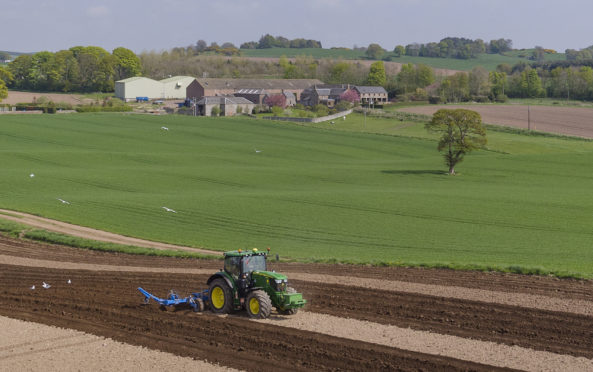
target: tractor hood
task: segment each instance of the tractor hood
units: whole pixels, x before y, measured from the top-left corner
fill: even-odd
[[[253,271],[251,276],[255,275],[264,277],[275,280],[280,280],[285,281],[287,280],[287,276],[282,274],[271,271]]]

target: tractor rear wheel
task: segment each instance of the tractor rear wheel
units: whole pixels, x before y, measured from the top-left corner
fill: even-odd
[[[209,287],[210,304],[210,308],[212,312],[219,314],[227,314],[231,312],[233,303],[232,291],[231,289],[224,279],[219,278],[212,281]]]
[[[294,315],[298,312],[298,308],[289,309],[285,310],[281,310],[277,308],[279,314],[284,315]],[[288,287],[287,286],[286,291],[288,294],[298,293],[297,292],[294,288],[290,287]]]
[[[263,319],[268,318],[271,312],[272,304],[270,298],[266,292],[262,290],[255,290],[248,294],[245,305],[248,314],[250,318]]]

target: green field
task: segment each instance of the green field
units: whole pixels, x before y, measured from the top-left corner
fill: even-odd
[[[592,142],[491,132],[488,151],[475,152],[456,168],[460,176],[448,177],[434,139],[423,130],[422,123],[366,117],[356,114],[334,124],[297,125],[244,118],[205,118],[109,114],[0,116],[1,208],[12,209],[137,237],[220,250],[269,246],[281,256],[307,260],[321,259],[354,262],[379,262],[467,267],[528,268],[593,277],[593,209]],[[166,212],[162,207],[172,208],[178,213]],[[58,197],[71,203],[63,204]]]
[[[506,63],[512,66],[521,61],[528,63],[532,62],[528,58],[531,54],[531,50],[509,52],[504,55],[496,54],[480,54],[477,58],[467,59],[417,57],[405,56],[397,57],[391,52],[385,53],[382,58],[390,57],[390,61],[401,63],[424,64],[436,68],[468,71],[479,65],[489,70],[495,70],[499,64]],[[316,59],[326,58],[335,59],[366,59],[364,52],[351,50],[337,49],[305,48],[303,49],[291,48],[272,48],[268,49],[241,49],[242,56],[249,57],[255,57],[278,58],[285,56],[291,58],[299,56],[310,56]],[[555,54],[546,54],[545,59],[547,61],[565,60],[565,56],[562,52]]]

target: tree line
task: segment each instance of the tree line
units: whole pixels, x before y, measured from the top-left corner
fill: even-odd
[[[464,59],[475,58],[480,54],[484,53],[493,54],[503,53],[512,50],[512,40],[508,39],[499,39],[486,42],[480,39],[475,40],[456,37],[448,37],[436,42],[430,42],[425,44],[413,43],[405,46],[399,45],[395,47],[394,52],[397,56],[405,55],[408,56],[416,56],[438,58],[451,58]]]
[[[322,48],[322,45],[320,41],[313,40],[309,39],[298,38],[290,40],[284,37],[280,36],[275,37],[269,34],[265,34],[257,42],[253,41],[245,42],[240,45],[240,49],[256,49],[279,48]]]
[[[22,54],[9,63],[7,68],[12,77],[9,87],[17,89],[40,91],[82,92],[112,92],[114,88],[114,81],[141,75],[142,67],[138,56],[130,50],[122,47],[116,48],[110,53],[102,48],[94,46],[77,46],[66,50],[61,50],[55,53],[44,51],[33,54]]]

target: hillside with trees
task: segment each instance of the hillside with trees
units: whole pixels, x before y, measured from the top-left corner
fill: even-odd
[[[38,91],[75,92],[110,92],[114,90],[114,81],[141,74],[141,66],[139,58],[130,50],[122,47],[114,49],[112,54],[102,48],[94,46],[77,46],[66,50],[62,50],[55,53],[44,51],[33,54],[22,54],[8,64],[8,69],[11,73],[13,78],[9,86],[14,89]]]

